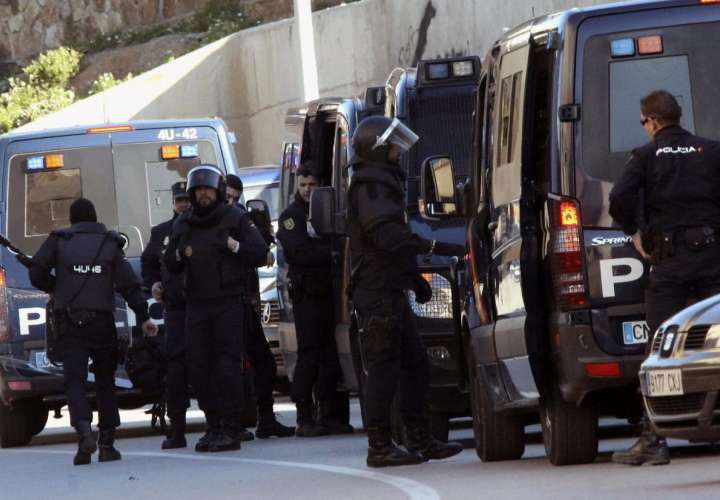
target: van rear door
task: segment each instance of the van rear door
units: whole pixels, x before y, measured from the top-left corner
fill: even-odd
[[[641,353],[649,331],[641,325],[645,270],[647,266],[633,249],[631,239],[614,227],[608,212],[608,196],[614,182],[620,175],[632,150],[649,141],[639,121],[639,102],[642,97],[659,88],[668,90],[676,96],[683,109],[682,127],[699,135],[720,140],[720,116],[715,105],[720,99],[720,88],[717,84],[717,75],[720,70],[717,48],[720,44],[720,5],[695,5],[649,10],[591,18],[582,22],[578,33],[575,90],[583,108],[575,135],[575,191],[581,205],[584,247],[586,260],[589,298],[593,311],[593,323],[596,339],[607,353]]]

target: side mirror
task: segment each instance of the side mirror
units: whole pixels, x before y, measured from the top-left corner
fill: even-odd
[[[333,187],[318,187],[313,190],[311,194],[309,212],[309,221],[317,234],[320,236],[331,236],[337,234],[336,219],[335,191]]]
[[[270,212],[268,204],[263,199],[253,199],[246,202],[247,209],[251,214],[256,225],[260,227],[268,227],[272,225]]]
[[[421,168],[421,181],[419,205],[421,213],[424,217],[430,218],[449,217],[455,217],[459,215],[458,210],[453,163],[449,157],[438,156],[429,158],[424,161]]]

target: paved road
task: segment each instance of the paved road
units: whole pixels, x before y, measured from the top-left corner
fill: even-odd
[[[411,499],[415,500],[452,499],[601,499],[720,498],[720,450],[705,446],[690,446],[682,442],[673,442],[673,462],[670,466],[636,468],[619,466],[609,462],[609,452],[631,444],[628,429],[620,427],[605,428],[599,457],[595,464],[560,468],[551,466],[546,460],[535,428],[529,428],[531,441],[522,460],[487,464],[480,463],[472,448],[470,430],[462,426],[452,431],[451,437],[462,441],[468,447],[463,453],[446,461],[395,469],[371,470],[364,466],[365,435],[361,434],[311,439],[277,439],[245,443],[241,451],[217,454],[196,454],[191,449],[169,452],[159,450],[161,438],[147,431],[147,417],[137,411],[123,413],[124,436],[117,444],[125,456],[121,462],[75,467],[71,465],[74,447],[66,420],[54,421],[28,448],[0,451],[0,499],[142,500],[231,499],[293,500],[312,499]],[[287,424],[295,418],[290,405],[281,403],[276,409]],[[200,434],[195,432],[189,437],[192,445]]]

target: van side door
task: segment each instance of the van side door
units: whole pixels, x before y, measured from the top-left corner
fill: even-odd
[[[494,338],[496,354],[509,400],[538,397],[538,391],[531,367],[526,336],[529,324],[526,303],[527,288],[538,276],[530,274],[527,268],[531,252],[522,232],[521,219],[523,187],[523,134],[524,112],[531,45],[523,45],[504,53],[496,65],[493,144],[490,173],[491,179],[489,190],[490,198],[489,216],[490,248],[491,258],[489,273],[494,307],[496,316]]]

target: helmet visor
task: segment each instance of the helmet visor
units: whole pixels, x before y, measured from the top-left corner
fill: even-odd
[[[414,133],[411,129],[395,118],[384,132],[378,137],[377,141],[373,147],[373,150],[379,147],[387,145],[388,146],[393,145],[399,148],[402,153],[407,152],[419,139],[418,135]]]
[[[222,173],[214,167],[206,166],[199,166],[194,168],[188,173],[187,186],[188,191],[198,187],[208,187],[216,189],[219,189],[222,177]]]

